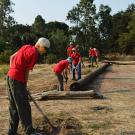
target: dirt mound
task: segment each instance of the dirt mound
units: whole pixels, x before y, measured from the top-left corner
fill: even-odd
[[[82,131],[82,127],[83,128],[79,120],[73,117],[68,117],[64,119],[58,117],[56,118],[51,119],[51,123],[53,124],[57,131],[55,131],[55,128],[53,131],[49,124],[44,121],[43,120],[42,118],[36,119],[35,119],[33,123],[36,124],[33,126],[38,128],[36,128],[37,130],[38,131],[44,135],[52,135],[53,132],[54,134],[55,135],[88,135]],[[19,135],[24,135],[24,133],[22,129],[21,128],[20,126],[19,131]],[[60,130],[57,130],[58,129]]]

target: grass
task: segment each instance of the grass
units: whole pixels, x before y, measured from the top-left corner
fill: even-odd
[[[0,67],[0,78],[1,80],[4,76],[5,78],[5,74],[6,75],[9,68],[9,65],[5,64],[1,64]]]
[[[111,123],[110,121],[105,121],[101,123],[95,123],[91,124],[91,123],[86,127],[89,128],[90,128],[94,130],[97,130],[102,128],[103,129],[108,129],[110,127]]]

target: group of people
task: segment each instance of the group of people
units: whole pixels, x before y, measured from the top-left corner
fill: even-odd
[[[67,56],[68,58],[64,60],[59,61],[54,67],[54,70],[53,70],[55,73],[58,79],[58,89],[59,91],[63,91],[64,89],[63,84],[65,78],[65,81],[69,80],[68,79],[68,74],[70,71],[71,69],[72,73],[72,80],[80,80],[81,78],[81,54],[80,56],[78,45],[74,45],[71,41],[67,48]],[[77,78],[76,76],[77,74]]]
[[[46,53],[48,48],[50,47],[50,41],[46,38],[42,37],[38,39],[38,40],[34,46],[27,44],[29,45],[24,45],[15,53],[10,57],[10,66],[9,70],[7,74],[7,82],[8,90],[7,88],[8,93],[9,105],[9,126],[8,135],[17,135],[17,131],[19,122],[20,120],[24,130],[25,134],[28,135],[42,135],[39,133],[33,128],[32,123],[31,107],[30,107],[28,90],[27,89],[27,84],[30,70],[32,70],[34,66],[40,57],[42,55]],[[79,51],[78,45],[74,45],[71,41],[67,48],[67,58],[56,63],[54,67],[53,66],[53,71],[55,74],[58,80],[58,90],[63,92],[64,88],[63,86],[64,78],[67,82],[68,78],[68,74],[71,70],[72,72],[72,80],[80,80],[81,78],[81,66],[82,60]],[[89,56],[93,67],[93,62],[96,61],[97,63],[98,55],[98,54],[95,48],[90,48],[89,52]],[[77,73],[77,78],[76,76]]]
[[[93,68],[94,64],[95,62],[95,64],[98,68],[98,63],[99,55],[99,51],[95,48],[90,47],[89,50],[89,56],[90,64]]]
[[[38,39],[38,40],[34,46],[27,44],[29,45],[24,45],[15,53],[10,57],[10,66],[9,70],[7,74],[7,87],[9,103],[9,126],[8,135],[17,135],[17,131],[19,122],[20,120],[24,130],[25,134],[28,135],[42,135],[39,133],[33,128],[32,123],[31,108],[29,102],[29,96],[27,86],[28,79],[30,70],[32,70],[34,66],[40,57],[42,55],[46,53],[48,48],[50,47],[50,41],[46,38],[42,37]],[[58,90],[62,91],[64,90],[63,85],[63,81],[68,79],[68,73],[71,68],[72,72],[72,78],[73,80],[77,79],[77,80],[81,79],[81,56],[79,52],[78,45],[74,46],[71,42],[69,46],[67,49],[67,59],[62,60],[55,64],[53,70],[56,75],[58,79]],[[75,74],[76,70],[78,74],[78,78],[75,77]]]

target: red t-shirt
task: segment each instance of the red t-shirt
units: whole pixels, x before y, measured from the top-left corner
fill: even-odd
[[[62,71],[66,68],[68,68],[69,64],[70,63],[66,60],[62,60],[54,66],[53,70],[54,72],[59,74],[63,72]]]
[[[75,65],[77,65],[81,57],[80,53],[76,52],[77,53],[73,53],[71,56],[71,57],[73,60],[73,62],[71,62]]]
[[[67,56],[70,57],[72,53],[72,48],[74,47],[68,47],[67,50]]]
[[[29,45],[25,45],[19,49],[16,55],[13,60],[12,64],[8,72],[8,76],[15,80],[19,81],[23,83],[26,83],[25,74],[26,70],[32,70],[37,61],[38,57],[38,55],[39,55],[37,50],[36,50],[35,46]]]
[[[96,51],[93,49],[91,49],[91,54],[89,54],[93,57],[96,57],[97,55]]]
[[[89,56],[91,56],[93,49],[89,49]]]

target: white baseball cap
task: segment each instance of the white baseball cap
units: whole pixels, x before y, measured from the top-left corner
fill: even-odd
[[[36,44],[37,44],[43,47],[50,48],[50,41],[46,38],[43,37],[39,38]]]

